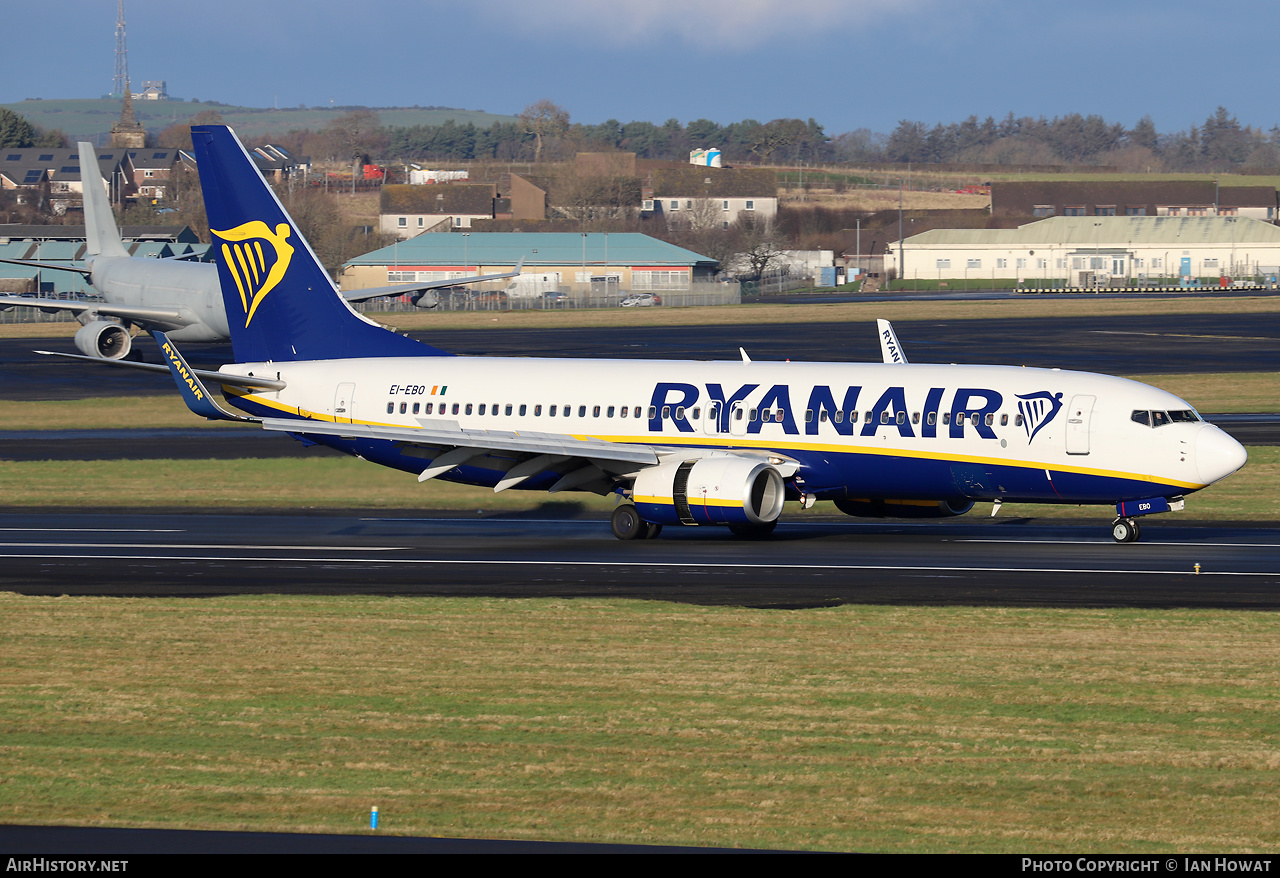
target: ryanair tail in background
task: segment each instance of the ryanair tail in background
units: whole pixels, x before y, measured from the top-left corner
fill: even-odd
[[[192,127],[192,137],[236,360],[246,362],[403,356],[440,356],[446,353],[393,332],[357,314],[340,295],[329,276],[230,127],[209,125]]]

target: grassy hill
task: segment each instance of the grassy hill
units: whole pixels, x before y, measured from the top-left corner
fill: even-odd
[[[170,125],[188,119],[205,110],[216,111],[243,136],[252,137],[295,129],[319,129],[352,108],[302,108],[268,109],[233,106],[212,102],[176,101],[135,101],[135,116],[152,132],[157,132]],[[118,99],[82,99],[48,100],[35,99],[0,105],[21,115],[38,127],[59,129],[67,133],[73,140],[105,136],[120,116],[121,105]],[[459,124],[470,122],[486,128],[497,122],[512,122],[516,117],[479,111],[443,108],[373,108],[385,126],[439,125],[450,119]]]

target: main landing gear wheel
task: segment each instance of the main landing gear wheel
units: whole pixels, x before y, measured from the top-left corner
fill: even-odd
[[[614,508],[611,518],[611,528],[615,537],[621,540],[632,540],[644,538],[648,538],[649,530],[651,526],[640,517],[634,505],[630,503],[625,503]]]
[[[1118,543],[1136,542],[1140,538],[1141,532],[1140,525],[1131,518],[1117,518],[1112,525],[1112,535],[1114,540]]]
[[[739,537],[753,539],[760,539],[766,537],[772,533],[776,527],[776,520],[762,524],[737,524],[729,525],[730,532]]]
[[[661,533],[664,526],[660,523],[645,522],[645,530],[643,538],[649,540],[656,539]]]

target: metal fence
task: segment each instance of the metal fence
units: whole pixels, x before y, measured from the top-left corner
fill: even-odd
[[[500,283],[442,290],[436,293],[436,310],[453,311],[573,310],[580,309],[610,309],[624,307],[683,307],[740,304],[743,286],[736,282],[711,282],[695,281],[688,289],[672,290],[655,289],[636,292],[612,287],[607,292],[587,290],[543,293],[533,296],[508,296]],[[46,311],[37,307],[14,306],[0,310],[0,324],[33,323],[76,323],[75,315],[66,311]],[[422,310],[408,297],[402,296],[395,299],[380,299],[352,305],[361,313],[412,312]]]
[[[477,285],[472,288],[455,288],[437,291],[435,310],[452,311],[572,310],[579,309],[609,309],[621,307],[682,307],[741,304],[742,288],[738,282],[693,282],[688,289],[659,289],[636,291],[611,287],[608,291],[592,290],[584,284],[579,290],[570,285],[567,289],[528,295],[508,295],[502,286]],[[400,312],[421,310],[408,296],[390,300],[384,299],[357,304],[356,309],[364,313]]]

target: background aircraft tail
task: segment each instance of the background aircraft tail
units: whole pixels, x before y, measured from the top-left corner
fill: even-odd
[[[78,145],[80,162],[87,243],[86,252],[90,256],[116,257],[126,257],[130,255],[124,246],[109,201],[102,176],[98,170],[97,154],[94,145],[81,141]]]
[[[343,300],[322,265],[230,127],[210,125],[192,127],[192,137],[235,355],[240,362],[439,355],[446,353],[398,334],[360,316]]]

